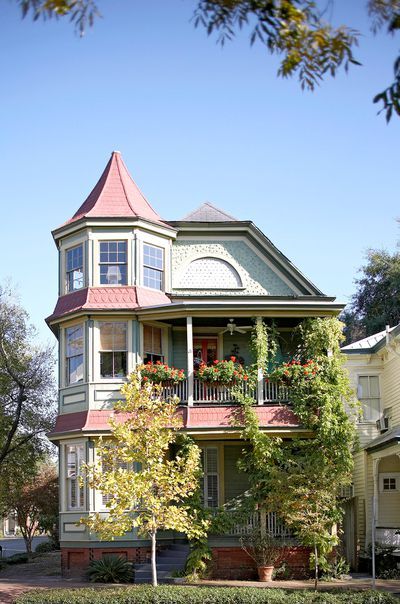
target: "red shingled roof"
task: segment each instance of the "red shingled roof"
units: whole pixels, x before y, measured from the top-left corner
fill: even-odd
[[[96,431],[110,431],[109,420],[112,416],[122,422],[128,416],[124,414],[116,414],[111,410],[90,410],[85,412],[72,413],[58,416],[52,435],[60,434],[78,430],[85,432]],[[183,417],[183,427],[187,429],[194,428],[225,428],[232,427],[232,415],[237,412],[237,407],[221,405],[217,407],[180,407],[177,412]],[[291,409],[281,406],[255,406],[254,409],[261,427],[299,427],[299,421]]]
[[[131,177],[118,151],[114,151],[105,169],[95,187],[81,206],[74,215],[66,224],[70,223],[85,217],[111,218],[126,217],[140,217],[155,222],[165,224],[145,198]]]
[[[53,313],[46,319],[48,322],[68,314],[82,310],[127,310],[131,311],[142,307],[163,305],[172,303],[164,292],[133,286],[119,287],[99,287],[85,288],[59,297]]]

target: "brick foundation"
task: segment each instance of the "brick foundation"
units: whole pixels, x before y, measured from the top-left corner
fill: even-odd
[[[134,548],[115,546],[116,547],[98,548],[61,548],[61,571],[63,576],[68,577],[75,577],[84,575],[91,561],[101,559],[108,555],[120,556],[135,564],[146,562],[150,557],[150,547],[138,547]]]
[[[253,559],[239,547],[212,547],[212,553],[213,557],[212,562],[212,578],[221,579],[242,580],[252,580],[257,579],[257,570]],[[297,579],[305,578],[309,576],[309,561],[310,549],[300,546],[282,547],[282,555],[274,566],[277,568],[285,563],[290,573],[290,578]]]

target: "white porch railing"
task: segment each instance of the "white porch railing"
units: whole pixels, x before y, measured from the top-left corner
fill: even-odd
[[[215,404],[234,403],[236,402],[232,394],[233,387],[229,386],[207,384],[195,377],[193,383],[193,402],[201,404]],[[264,380],[262,387],[262,399],[264,403],[285,403],[289,402],[289,393],[286,385],[269,382]],[[166,398],[177,396],[183,404],[188,402],[188,378],[174,385],[164,385],[162,388],[162,396]],[[257,401],[257,393],[255,389],[251,390],[247,382],[242,382],[241,387],[243,392],[253,397],[255,402]]]
[[[255,511],[248,516],[247,520],[234,526],[229,532],[229,536],[243,536],[250,535],[255,528],[264,527],[266,533],[268,533],[275,538],[280,539],[293,539],[293,534],[290,530],[277,515],[276,512]]]

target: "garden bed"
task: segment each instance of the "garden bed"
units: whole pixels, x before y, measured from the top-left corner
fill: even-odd
[[[347,591],[335,592],[287,591],[276,589],[262,589],[247,587],[227,588],[221,587],[162,586],[155,588],[148,586],[134,586],[132,587],[92,588],[51,590],[30,592],[19,597],[15,600],[15,604],[206,604],[356,604],[397,604],[399,600],[390,594],[374,591],[351,592]]]

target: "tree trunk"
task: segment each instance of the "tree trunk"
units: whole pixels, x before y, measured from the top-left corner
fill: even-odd
[[[317,590],[318,584],[318,569],[319,571],[318,564],[318,549],[316,543],[314,543],[314,555],[315,561],[314,559],[315,568],[315,572],[314,589]]]
[[[157,578],[156,556],[156,531],[154,530],[151,534],[151,559],[152,579],[152,583],[153,587],[158,585]]]

